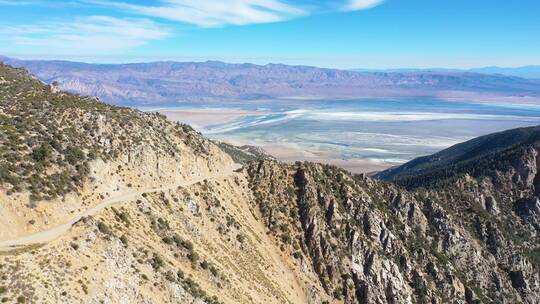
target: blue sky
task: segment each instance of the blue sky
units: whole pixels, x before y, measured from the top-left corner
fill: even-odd
[[[214,60],[236,62],[300,64],[344,68],[448,67],[453,68],[477,67],[490,65],[513,66],[540,64],[540,0],[343,0],[325,1],[303,0],[166,0],[145,1],[125,0],[69,0],[65,1],[45,0],[0,0],[0,54],[19,58],[62,59],[92,62],[135,62],[161,60],[195,61]]]

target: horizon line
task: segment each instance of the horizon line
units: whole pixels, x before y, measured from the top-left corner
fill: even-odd
[[[228,58],[231,62],[224,58],[216,59],[210,59],[202,57],[192,56],[184,56],[173,58],[166,56],[161,56],[164,58],[158,60],[159,56],[151,56],[145,57],[139,56],[140,59],[135,59],[131,61],[98,61],[90,60],[86,61],[82,59],[86,57],[91,58],[98,58],[94,56],[80,56],[81,59],[58,59],[62,56],[51,56],[51,58],[30,58],[23,55],[22,57],[16,56],[8,56],[0,54],[0,60],[5,59],[24,61],[42,61],[51,62],[55,61],[93,65],[118,65],[141,64],[163,63],[167,62],[178,63],[206,63],[213,62],[227,64],[232,64],[241,65],[246,64],[258,66],[279,65],[339,70],[347,71],[366,72],[376,72],[380,71],[397,72],[401,70],[406,71],[434,71],[441,72],[445,70],[449,72],[456,71],[466,72],[471,70],[487,68],[514,69],[536,67],[540,68],[540,63],[535,63],[511,66],[491,64],[492,65],[480,65],[472,67],[412,66],[374,67],[352,67],[348,68],[324,66],[313,64],[297,64],[285,63],[278,61],[268,61],[265,63],[258,63],[241,60],[234,60],[234,58]],[[252,57],[256,61],[264,58],[259,57]],[[301,58],[289,58],[282,58],[288,60]]]

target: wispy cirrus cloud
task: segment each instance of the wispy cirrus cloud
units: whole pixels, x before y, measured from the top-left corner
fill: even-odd
[[[381,5],[386,0],[349,0],[349,2],[345,5],[344,10],[348,11],[363,10],[375,7],[376,6]]]
[[[97,5],[112,7],[153,18],[158,18],[195,25],[203,27],[216,27],[230,25],[243,25],[261,23],[268,23],[281,21],[300,16],[306,15],[309,13],[300,7],[285,3],[280,0],[242,0],[220,1],[190,0],[164,0],[155,5],[140,5],[127,2],[123,2],[104,0],[86,0],[85,2]]]
[[[24,53],[31,54],[43,52],[52,52],[59,55],[66,54],[88,54],[100,56],[130,50],[157,40],[163,40],[175,36],[180,29],[176,24],[188,24],[204,28],[247,25],[285,21],[298,17],[344,11],[365,9],[381,4],[385,0],[341,0],[331,3],[323,3],[313,0],[176,0],[156,0],[143,2],[131,0],[69,0],[65,1],[49,0],[0,0],[0,7],[15,9],[19,6],[26,6],[30,8],[51,9],[69,8],[73,15],[64,15],[60,17],[50,18],[45,14],[43,19],[27,20],[12,24],[0,21],[0,52],[9,53]],[[99,10],[103,16],[86,15],[87,11]]]
[[[45,48],[67,52],[105,53],[120,50],[124,50],[143,45],[151,41],[166,38],[169,34],[168,30],[147,19],[122,19],[104,16],[89,16],[77,18],[72,22],[60,21],[34,24],[30,25],[5,26],[0,29],[1,40],[7,40],[16,46]]]

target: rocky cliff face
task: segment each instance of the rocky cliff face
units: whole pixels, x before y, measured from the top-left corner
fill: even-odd
[[[393,185],[360,176],[353,176],[334,167],[304,163],[289,167],[269,162],[253,164],[247,169],[257,202],[266,224],[285,249],[296,258],[301,268],[308,268],[315,273],[325,294],[348,303],[495,303],[535,303],[540,297],[538,286],[538,198],[534,195],[537,167],[536,149],[528,148],[507,171],[498,171],[491,177],[474,178],[467,176],[455,182],[435,189],[408,191]]]

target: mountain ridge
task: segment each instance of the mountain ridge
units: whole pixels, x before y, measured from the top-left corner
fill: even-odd
[[[495,74],[525,78],[536,79],[540,79],[540,65],[525,65],[527,66],[511,67],[487,66],[483,67],[473,68],[468,69],[450,68],[406,68],[384,69],[369,69],[361,68],[349,69],[353,71],[368,72],[426,72],[430,71],[437,72],[467,72],[485,74]]]
[[[424,97],[450,99],[491,100],[509,100],[540,101],[540,81],[499,75],[489,75],[466,72],[438,72],[428,71],[401,73],[374,72],[370,73],[302,66],[292,66],[281,64],[256,65],[252,64],[230,64],[217,61],[195,62],[183,62],[165,61],[149,63],[117,64],[93,64],[63,61],[51,61],[4,59],[6,63],[25,68],[47,83],[57,82],[63,90],[86,95],[96,96],[109,103],[140,106],[181,104],[187,102],[208,103],[217,102],[248,101],[254,99],[309,98],[344,99]]]
[[[452,176],[459,173],[470,172],[469,163],[475,163],[478,159],[487,158],[504,154],[512,154],[514,149],[526,146],[536,146],[540,139],[540,126],[508,130],[479,137],[473,139],[462,143],[457,144],[432,155],[417,158],[400,166],[377,173],[374,177],[410,187],[417,187],[425,185],[421,180],[431,178],[437,176],[436,180],[442,179],[445,175]],[[502,159],[491,161],[493,162],[504,163]],[[486,171],[486,168],[480,168],[480,172]]]

